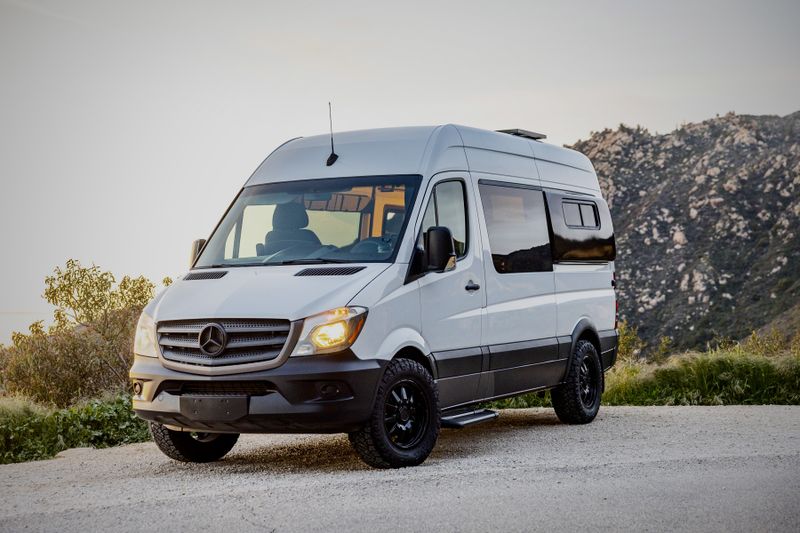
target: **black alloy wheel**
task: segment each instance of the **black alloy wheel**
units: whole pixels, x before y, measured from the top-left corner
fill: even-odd
[[[600,371],[594,363],[593,358],[584,358],[579,370],[580,397],[584,408],[592,409],[599,393],[598,388],[598,374]]]
[[[428,427],[429,422],[428,407],[425,397],[418,385],[409,379],[405,379],[393,385],[386,397],[384,404],[384,424],[386,432],[392,444],[401,449],[410,449],[417,445],[424,435]]]

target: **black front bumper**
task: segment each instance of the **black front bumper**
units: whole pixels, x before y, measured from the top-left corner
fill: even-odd
[[[372,411],[378,381],[382,376],[387,361],[358,359],[350,350],[336,354],[290,358],[280,367],[258,372],[210,377],[174,371],[163,367],[158,359],[136,356],[130,374],[131,379],[141,383],[143,392],[133,397],[133,408],[137,415],[144,419],[187,430],[241,433],[333,433],[354,431],[368,419]],[[227,416],[222,411],[217,418],[218,404],[228,397],[236,408]],[[188,407],[204,403],[216,406],[204,412]],[[241,396],[247,397],[243,407]]]

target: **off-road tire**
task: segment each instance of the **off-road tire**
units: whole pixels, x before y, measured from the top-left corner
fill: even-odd
[[[398,468],[418,465],[425,461],[435,446],[440,429],[441,421],[438,406],[438,389],[430,373],[420,364],[412,360],[401,358],[390,361],[377,388],[376,397],[371,416],[367,423],[359,430],[349,433],[349,439],[354,449],[364,462],[375,468]],[[424,409],[420,409],[420,414],[424,413],[427,419],[425,424],[421,430],[418,442],[405,449],[398,447],[392,440],[386,427],[385,418],[388,411],[386,407],[387,397],[395,387],[411,382],[417,387],[416,392],[420,393],[425,402]]]
[[[160,450],[167,456],[172,459],[183,462],[203,463],[217,461],[227,454],[235,446],[240,434],[206,434],[206,440],[199,440],[192,433],[171,430],[161,424],[154,422],[150,422],[150,431],[154,441]]]
[[[551,392],[551,400],[557,416],[562,422],[570,424],[585,424],[593,421],[599,410],[602,392],[604,388],[604,377],[599,356],[593,344],[584,340],[579,340],[576,345],[570,367],[564,382]],[[585,384],[581,382],[581,372],[585,364],[591,373],[590,381],[595,393],[590,401],[586,401]]]

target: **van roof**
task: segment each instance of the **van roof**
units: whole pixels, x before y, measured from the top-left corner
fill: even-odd
[[[599,191],[596,175],[588,158],[578,152],[519,135],[448,124],[437,126],[403,127],[338,132],[334,134],[335,150],[339,157],[333,165],[327,167],[326,162],[330,153],[330,138],[328,134],[293,139],[280,146],[267,157],[248,180],[246,186],[279,181],[348,176],[406,174],[429,176],[446,171],[468,171],[526,178],[539,182]]]

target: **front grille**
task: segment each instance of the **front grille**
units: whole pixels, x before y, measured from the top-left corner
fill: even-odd
[[[269,361],[279,356],[287,340],[290,330],[290,322],[286,320],[258,319],[203,319],[197,320],[164,321],[157,324],[158,339],[163,357],[172,362],[211,367]],[[206,355],[200,351],[199,336],[202,329],[209,324],[218,324],[223,328],[227,336],[227,342],[223,352],[213,356]]]
[[[225,396],[264,396],[275,390],[270,383],[259,381],[216,381],[210,382],[166,380],[161,384],[156,393],[165,392],[176,395]]]

